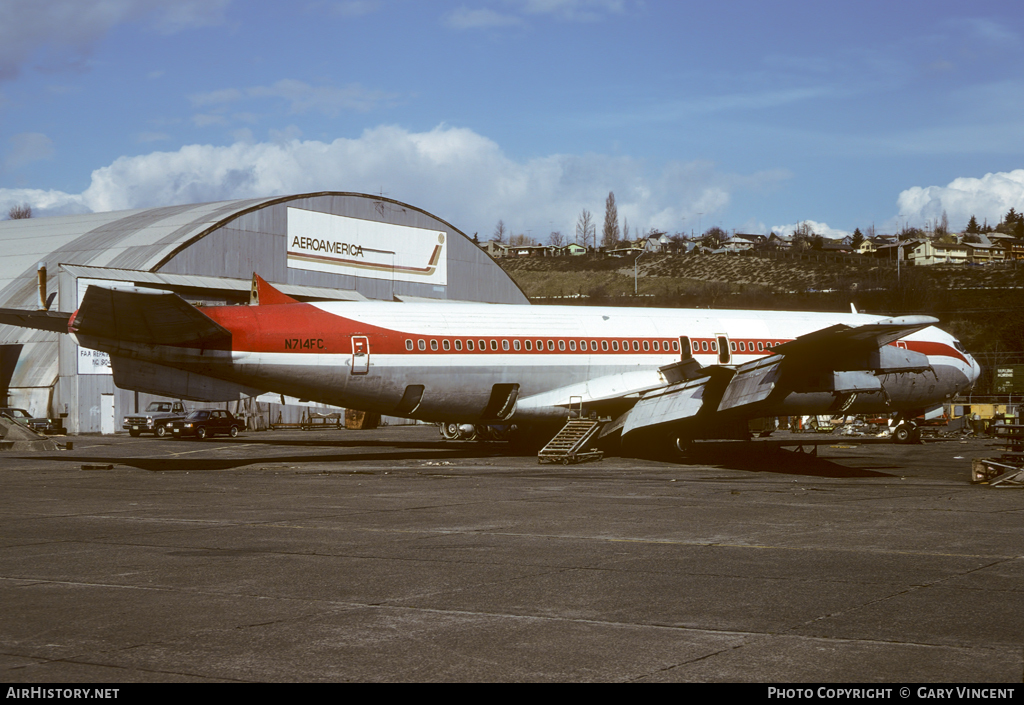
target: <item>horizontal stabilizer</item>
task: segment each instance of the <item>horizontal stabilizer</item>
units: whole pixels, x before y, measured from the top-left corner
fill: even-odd
[[[216,349],[230,349],[230,332],[205,315],[178,295],[167,291],[125,287],[106,288],[90,285],[80,307],[71,322],[71,331],[81,336],[135,343]]]
[[[30,310],[0,308],[0,324],[4,324],[18,327],[62,333],[68,333],[68,322],[71,314],[56,311]]]

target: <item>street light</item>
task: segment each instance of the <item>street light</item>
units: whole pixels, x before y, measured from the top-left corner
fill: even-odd
[[[646,250],[642,250],[637,256],[634,261],[634,295],[637,296],[638,294],[638,274],[637,263],[639,259],[642,255],[646,253]]]

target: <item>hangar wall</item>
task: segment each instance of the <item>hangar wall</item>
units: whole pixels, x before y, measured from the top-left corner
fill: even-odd
[[[192,301],[241,303],[248,300],[248,283],[254,271],[296,298],[314,299],[453,300],[496,303],[529,303],[522,291],[488,255],[456,228],[421,209],[394,200],[353,193],[327,192],[206,204],[190,204],[133,211],[0,222],[0,240],[13,255],[0,260],[0,308],[38,308],[35,262],[46,262],[50,272],[46,293],[56,295],[54,309],[71,313],[77,308],[80,277],[173,290]],[[67,413],[65,423],[70,433],[100,433],[105,395],[112,395],[117,432],[123,415],[142,409],[154,397],[116,388],[109,373],[82,373],[79,362],[81,351],[70,336],[0,325],[0,399],[39,416]],[[366,275],[290,267],[289,230],[289,210],[342,217],[337,222],[379,224],[432,231],[442,243],[447,275],[443,283],[396,277],[395,252],[401,249],[402,229],[392,227],[382,241],[371,242],[368,251],[391,253],[391,276],[385,267]]]

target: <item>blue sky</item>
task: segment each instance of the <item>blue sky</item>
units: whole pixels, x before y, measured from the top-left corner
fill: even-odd
[[[581,209],[603,220],[605,198],[611,190],[633,233],[653,228],[690,232],[716,225],[741,232],[784,231],[803,220],[831,237],[874,225],[881,234],[904,222],[921,226],[947,212],[951,227],[962,228],[971,214],[996,222],[1009,207],[1024,208],[1024,10],[1013,2],[657,2],[653,0],[292,0],[5,0],[0,5],[0,207],[29,202],[39,216],[329,190],[381,193],[429,211],[486,240],[500,218],[512,230],[545,241],[553,229],[572,236]]]

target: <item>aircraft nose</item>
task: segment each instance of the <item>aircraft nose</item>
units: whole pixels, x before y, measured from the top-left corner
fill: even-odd
[[[981,367],[977,361],[972,356],[968,356],[971,366],[971,383],[972,387],[977,382],[981,375]]]

